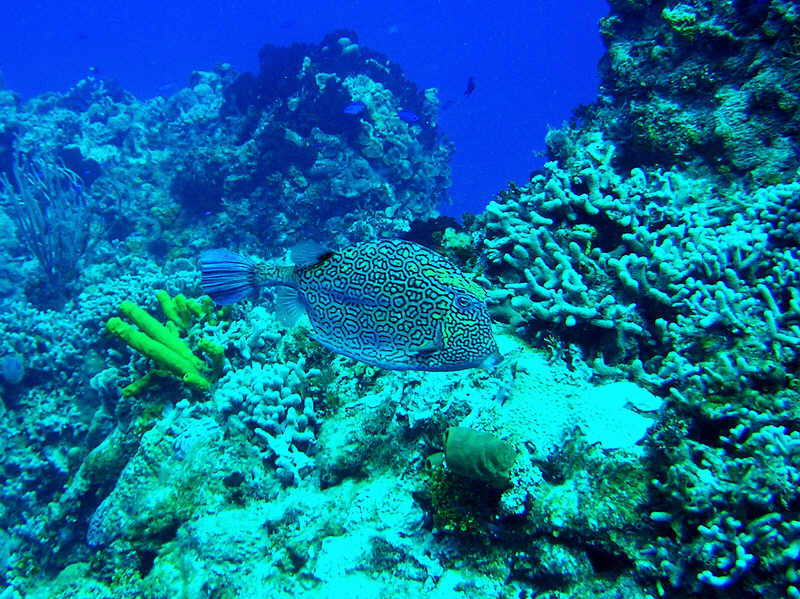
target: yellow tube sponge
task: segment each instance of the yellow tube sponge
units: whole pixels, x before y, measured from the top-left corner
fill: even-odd
[[[111,317],[106,324],[107,330],[124,341],[128,345],[152,360],[160,367],[177,376],[191,387],[203,391],[210,389],[210,383],[200,372],[204,362],[192,354],[180,338],[170,332],[160,323],[146,312],[131,302],[125,301],[120,307],[120,311],[134,322],[139,328],[125,322],[118,317]]]
[[[194,355],[178,334],[170,330],[147,312],[132,302],[125,299],[120,305],[119,310],[125,316],[141,330],[148,337],[164,346],[191,365],[195,371],[201,370],[204,365],[203,361]]]
[[[184,331],[188,330],[194,321],[204,318],[210,317],[213,313],[213,304],[209,303],[204,306],[198,300],[186,298],[182,293],[172,297],[164,290],[157,291],[156,297],[169,324],[174,323],[179,328]]]
[[[221,376],[224,368],[224,347],[223,347],[207,338],[200,338],[197,342],[198,349],[206,355],[210,359],[211,363],[212,372],[215,377]]]

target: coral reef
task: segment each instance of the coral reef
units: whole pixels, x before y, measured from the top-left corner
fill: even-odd
[[[598,374],[613,374],[617,364],[638,381],[664,389],[694,387],[705,392],[724,393],[756,388],[768,389],[789,379],[800,342],[800,288],[798,280],[800,229],[799,181],[763,187],[752,193],[735,186],[726,188],[674,171],[635,169],[625,178],[612,167],[616,147],[591,130],[584,133],[561,131],[550,133],[549,143],[575,148],[568,163],[551,162],[524,187],[513,186],[501,193],[474,226],[485,247],[488,266],[485,283],[502,283],[489,291],[495,317],[543,344],[549,334],[580,346]]]
[[[500,191],[484,212],[457,222],[432,216],[447,186],[450,146],[439,133],[436,90],[419,91],[389,59],[360,45],[355,33],[337,30],[318,43],[262,48],[258,74],[237,74],[227,65],[192,74],[188,88],[142,103],[108,81],[89,77],[64,94],[47,94],[23,104],[13,92],[0,89],[0,170],[5,198],[0,218],[0,599],[31,597],[442,597],[798,597],[799,502],[800,190],[797,149],[797,8],[790,2],[614,0],[601,28],[607,44],[601,97],[571,124],[547,134],[549,161],[526,182]],[[389,372],[333,355],[317,343],[304,322],[289,330],[275,318],[271,290],[218,312],[201,297],[195,259],[199,249],[232,244],[247,254],[277,255],[305,236],[335,247],[354,240],[403,234],[439,249],[485,285],[503,361],[490,371]],[[12,174],[16,158],[43,160],[82,188],[63,191],[103,223],[58,282],[63,301],[49,304],[47,280],[7,201],[21,192]],[[154,365],[172,375],[122,390]]]
[[[13,184],[5,173],[0,173],[0,203],[14,222],[17,234],[30,253],[35,256],[43,272],[51,296],[60,300],[68,293],[67,286],[77,277],[80,260],[93,237],[93,205],[84,198],[82,179],[68,168],[36,159],[25,160],[15,155],[12,164]]]
[[[320,369],[304,369],[306,359],[302,357],[295,362],[286,361],[278,364],[264,365],[256,363],[228,373],[220,382],[214,396],[217,409],[224,414],[231,414],[251,429],[266,453],[265,460],[274,461],[277,476],[284,485],[295,485],[314,468],[313,455],[316,449],[315,429],[319,424],[313,400],[319,396],[321,390],[312,382],[321,376]]]
[[[336,32],[317,44],[297,44],[289,48],[264,47],[261,53],[261,73],[237,75],[229,65],[219,65],[214,72],[193,72],[188,86],[167,99],[160,96],[142,103],[104,80],[87,77],[66,94],[49,94],[22,104],[12,91],[0,90],[0,115],[9,143],[0,147],[0,164],[13,164],[15,154],[63,165],[82,179],[82,192],[103,229],[92,232],[91,243],[119,239],[117,250],[169,258],[189,252],[199,239],[216,244],[235,236],[241,246],[271,247],[274,252],[308,238],[335,245],[373,237],[394,235],[408,229],[413,219],[433,217],[449,183],[449,159],[453,148],[437,131],[438,102],[435,90],[418,91],[386,57],[358,45],[354,33]],[[426,118],[409,125],[396,114],[400,107],[411,107]],[[273,77],[292,82],[285,95],[262,89]],[[342,110],[356,98],[368,106],[362,115],[348,115]],[[10,253],[18,257],[24,248],[14,244]],[[349,34],[352,44],[339,44]]]
[[[447,551],[425,525],[429,475],[414,454],[436,448],[447,427],[458,425],[497,434],[498,429],[512,433],[508,442],[525,452],[509,471],[510,499],[503,501],[498,495],[471,518],[478,530],[490,530],[509,543],[532,542],[539,548],[529,552],[494,550],[495,570],[540,583],[573,576],[588,584],[599,562],[594,544],[604,543],[608,552],[630,551],[635,542],[618,514],[586,536],[588,512],[559,521],[566,541],[553,543],[540,522],[564,512],[560,502],[599,500],[598,490],[580,486],[575,479],[601,464],[607,479],[636,471],[636,445],[647,426],[624,447],[595,448],[589,461],[582,430],[592,437],[593,403],[589,381],[507,339],[504,349],[519,354],[516,371],[493,376],[483,373],[399,373],[353,368],[348,359],[325,360],[300,329],[287,336],[269,334],[278,328],[274,316],[262,308],[249,312],[243,320],[206,321],[197,326],[228,350],[227,371],[209,396],[186,394],[163,406],[168,388],[147,388],[143,398],[119,397],[114,426],[88,454],[75,454],[77,471],[42,511],[30,506],[36,518],[11,528],[14,550],[3,576],[9,589],[21,590],[42,574],[61,572],[47,591],[52,596],[139,593],[151,598],[191,592],[195,587],[246,589],[258,584],[277,591],[298,576],[309,578],[308,596],[345,584],[366,584],[372,594],[388,584],[367,576],[379,564],[404,572],[397,583],[415,595],[471,584],[518,593],[519,583],[502,584],[477,569],[454,567]],[[530,462],[530,446],[543,416],[559,404],[560,420],[550,426],[553,447],[539,449],[540,462]],[[565,570],[563,559],[529,569],[541,556],[555,552],[581,565],[579,570]],[[549,408],[527,412],[528,397],[549,393]],[[310,513],[328,514],[298,537],[295,531]],[[236,564],[272,554],[262,567],[243,573]],[[13,450],[4,456],[3,467],[9,469],[22,454]],[[515,532],[507,518],[530,521],[521,532]],[[439,504],[436,519],[448,531],[447,517]],[[657,403],[636,401],[640,409],[657,409]],[[570,438],[574,450],[555,450]],[[71,576],[69,589],[57,590]],[[614,416],[603,422],[614,429]],[[21,550],[23,540],[36,546]],[[630,409],[620,401],[620,415]],[[633,509],[623,521],[633,522]]]
[[[661,463],[650,518],[658,524],[659,532],[636,560],[636,568],[666,593],[676,596],[730,593],[734,591],[748,597],[793,597],[800,593],[797,583],[797,549],[800,545],[800,523],[797,519],[800,435],[798,431],[797,391],[784,391],[771,397],[748,391],[737,401],[718,406],[704,406],[699,397],[681,406],[694,423],[684,435],[673,427],[662,429],[656,438]]]
[[[800,99],[798,24],[800,17],[796,3],[785,0],[766,2],[730,2],[726,0],[660,0],[652,2],[613,0],[611,14],[601,21],[600,29],[608,50],[600,66],[602,81],[599,101],[590,108],[590,119],[605,131],[607,138],[622,148],[617,160],[627,169],[635,166],[680,164],[727,177],[734,176],[759,185],[793,181],[799,157],[797,144],[792,141],[798,132]]]

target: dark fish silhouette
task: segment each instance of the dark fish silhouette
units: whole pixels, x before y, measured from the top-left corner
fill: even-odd
[[[475,82],[474,77],[470,76],[468,79],[464,93],[464,95],[469,96],[475,90],[476,86]]]
[[[475,80],[473,76],[469,76],[466,85],[463,97],[456,100],[451,98],[445,101],[441,106],[441,110],[446,110],[458,103],[466,97],[470,96],[476,88]]]

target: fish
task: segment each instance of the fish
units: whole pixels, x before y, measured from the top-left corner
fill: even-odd
[[[475,81],[473,76],[469,76],[464,93],[465,96],[468,96],[472,94],[476,87]]]
[[[358,101],[349,104],[344,107],[343,112],[350,115],[355,115],[359,114],[365,110],[365,103]]]
[[[318,247],[300,247],[292,251],[293,266],[280,266],[254,261],[225,249],[207,250],[200,255],[201,287],[217,304],[226,305],[239,301],[260,286],[278,286],[276,308],[283,324],[294,324],[305,312],[313,330],[311,337],[332,351],[373,366],[395,370],[448,371],[479,367],[491,370],[502,361],[494,338],[484,290],[444,257],[421,245],[399,238],[357,243],[335,252]]]
[[[411,124],[418,122],[420,120],[420,116],[416,113],[408,109],[402,109],[397,112],[399,118],[405,122]]]

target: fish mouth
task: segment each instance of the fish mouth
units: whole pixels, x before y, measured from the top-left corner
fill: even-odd
[[[478,367],[491,373],[494,372],[498,365],[502,362],[504,357],[499,351],[495,349],[495,350],[482,360],[478,365]]]

